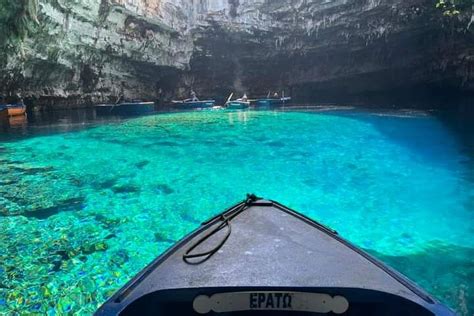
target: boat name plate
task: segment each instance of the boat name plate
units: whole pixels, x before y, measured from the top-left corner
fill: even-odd
[[[344,313],[348,310],[349,306],[347,299],[341,296],[332,296],[328,294],[304,292],[284,292],[278,291],[274,292],[264,291],[256,292],[239,292],[219,293],[211,296],[201,295],[196,297],[193,303],[193,307],[196,312],[202,314],[206,314],[212,311],[218,313],[255,310],[296,311],[322,313],[328,313],[332,312],[338,314]]]

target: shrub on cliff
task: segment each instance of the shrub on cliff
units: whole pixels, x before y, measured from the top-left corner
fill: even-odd
[[[462,11],[466,10],[471,9],[474,4],[474,0],[437,0],[436,7],[442,10],[444,15],[448,16],[452,16],[459,15]]]

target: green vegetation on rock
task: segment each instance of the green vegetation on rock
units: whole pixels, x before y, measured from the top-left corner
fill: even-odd
[[[442,10],[444,15],[449,16],[454,16],[459,15],[462,11],[467,10],[473,7],[474,5],[474,0],[437,0],[436,5],[437,8]]]

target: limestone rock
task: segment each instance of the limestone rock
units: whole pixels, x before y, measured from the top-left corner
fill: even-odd
[[[186,95],[192,87],[202,96],[226,96],[232,91],[254,95],[266,94],[268,90],[284,89],[300,100],[346,95],[355,96],[399,91],[432,90],[442,87],[456,91],[473,92],[474,42],[473,30],[467,29],[470,16],[453,19],[444,18],[428,0],[226,0],[39,0],[38,25],[23,43],[21,52],[7,52],[0,63],[5,68],[0,75],[0,86],[3,94],[19,92],[40,107],[65,107],[88,105],[99,102],[115,101],[119,97],[169,100],[173,97]]]

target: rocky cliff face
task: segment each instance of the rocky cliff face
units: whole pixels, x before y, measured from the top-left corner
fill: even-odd
[[[217,0],[39,0],[38,26],[31,31],[20,50],[4,54],[0,63],[5,70],[0,75],[0,84],[4,94],[17,92],[35,99],[36,104],[53,107],[111,101],[123,94],[130,98],[165,99],[186,95],[192,87],[202,96],[225,96],[231,92],[264,95],[270,90],[285,90],[301,101],[346,97],[350,99],[380,95],[408,93],[424,91],[424,95],[440,90],[474,92],[474,38],[472,30],[466,30],[468,19],[444,19],[430,0]]]
[[[188,30],[188,22],[181,7],[160,1],[90,0],[73,1],[55,0],[41,1],[38,17],[39,23],[24,44],[23,52],[9,55],[7,64],[8,74],[3,75],[2,81],[5,92],[18,91],[25,95],[40,98],[39,104],[62,105],[66,103],[70,105],[104,101],[115,98],[122,94],[134,97],[155,98],[160,87],[171,90],[175,86],[168,86],[168,79],[188,67],[193,50],[192,39]]]

